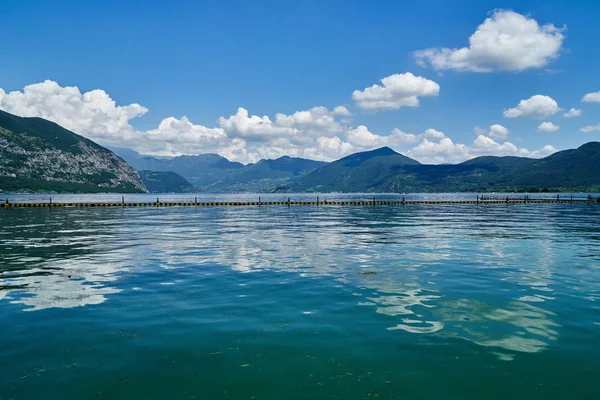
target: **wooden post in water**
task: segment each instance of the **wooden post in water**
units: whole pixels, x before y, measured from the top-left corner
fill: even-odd
[[[557,201],[559,201],[559,195],[557,193]]]
[[[405,205],[405,197],[403,197],[402,201],[402,205]]]
[[[197,206],[198,202],[197,204],[197,196],[196,196],[194,201],[194,205]]]
[[[316,206],[317,205],[318,207],[319,203],[319,196],[317,196]]]
[[[479,204],[479,195],[477,195],[477,204]]]
[[[159,199],[157,196],[157,201],[156,206],[158,207],[160,203],[159,204]]]
[[[291,199],[292,198],[288,197],[288,207],[290,207]]]
[[[261,197],[259,197],[258,202],[259,207],[261,204]]]
[[[124,200],[124,196],[122,196],[122,203],[123,207],[125,203]]]

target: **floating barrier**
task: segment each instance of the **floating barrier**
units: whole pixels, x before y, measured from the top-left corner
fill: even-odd
[[[211,207],[244,206],[326,206],[330,205],[347,206],[405,205],[470,205],[503,204],[552,203],[600,203],[600,198],[589,197],[584,199],[571,197],[563,198],[559,196],[555,198],[531,198],[527,196],[518,198],[514,197],[499,198],[479,197],[475,200],[407,200],[403,199],[390,201],[382,200],[356,200],[336,201],[320,200],[317,196],[317,201],[280,201],[236,202],[200,202],[196,199],[192,202],[162,202],[157,198],[157,202],[126,202],[123,197],[121,202],[107,203],[80,202],[74,203],[59,203],[51,201],[45,202],[12,203],[7,200],[0,204],[0,208],[62,208],[66,207],[79,208],[118,207],[128,208],[133,207]]]

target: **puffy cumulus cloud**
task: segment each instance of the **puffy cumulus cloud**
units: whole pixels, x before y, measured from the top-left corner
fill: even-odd
[[[463,144],[456,144],[449,138],[445,138],[437,142],[423,139],[420,144],[408,151],[407,155],[423,163],[432,164],[452,163],[461,162],[470,158],[472,158],[469,152],[469,148]]]
[[[526,69],[543,67],[559,56],[564,38],[563,32],[566,28],[558,28],[551,24],[540,25],[535,19],[509,10],[496,10],[476,30],[469,39],[469,46],[461,48],[430,48],[412,53],[418,64],[425,67],[429,65],[437,70],[444,70],[448,69],[486,73],[496,71],[521,71]]]
[[[333,109],[332,113],[333,115],[338,116],[348,116],[346,117],[352,116],[351,112],[349,111],[347,107],[343,106],[337,106]]]
[[[488,132],[488,136],[494,139],[506,139],[509,133],[509,130],[503,126],[498,124],[494,124],[490,126],[490,131]]]
[[[428,129],[427,129],[423,135],[426,139],[434,141],[438,141],[447,137],[446,136],[443,132],[430,128]],[[415,135],[411,135],[416,139],[417,139]]]
[[[96,90],[82,94],[77,88],[60,86],[51,80],[39,84],[27,86],[22,92],[7,93],[0,88],[0,107],[18,115],[43,117],[54,121],[78,133],[104,144],[131,148],[141,153],[168,156],[187,154],[217,153],[231,160],[243,162],[255,162],[262,158],[275,158],[285,155],[329,161],[337,159],[354,152],[385,146],[396,148],[416,146],[407,153],[424,162],[457,162],[482,154],[523,155],[535,156],[550,152],[554,148],[545,148],[537,152],[530,152],[508,143],[499,144],[490,138],[482,135],[470,146],[455,143],[442,132],[431,128],[422,133],[414,134],[395,129],[385,136],[371,132],[366,126],[351,127],[348,122],[336,119],[349,115],[349,111],[343,105],[330,110],[322,106],[289,114],[277,114],[273,117],[252,115],[245,108],[239,108],[234,115],[219,118],[217,126],[209,127],[194,123],[184,116],[180,118],[170,117],[163,119],[156,128],[144,131],[134,129],[128,121],[145,113],[147,109],[137,104],[118,106],[103,90]]]
[[[586,126],[580,129],[582,132],[587,133],[596,131],[600,131],[600,123],[596,125],[594,125]]]
[[[521,100],[517,106],[504,111],[503,116],[509,118],[527,117],[536,118],[544,118],[555,114],[560,111],[560,109],[556,101],[549,96],[541,95],[535,95],[527,99]]]
[[[396,128],[392,131],[390,135],[378,135],[370,132],[366,126],[361,125],[354,129],[349,129],[346,135],[349,142],[355,148],[363,150],[366,149],[370,149],[387,146],[392,147],[418,142],[419,138],[417,135],[406,133]]]
[[[32,84],[24,87],[23,91],[15,91],[7,93],[2,89],[0,93],[0,109],[23,117],[39,117],[50,120],[70,130],[80,133],[84,133],[92,139],[102,139],[132,131],[129,121],[146,113],[148,109],[136,103],[124,106],[118,106],[105,91],[98,89],[83,93],[75,86],[62,87],[55,81],[47,80],[40,83]]]
[[[172,117],[163,119],[155,129],[144,131],[126,132],[124,137],[118,137],[107,140],[108,144],[119,145],[126,145],[141,153],[168,156],[182,154],[192,154],[216,152],[228,147],[230,143],[226,134],[221,128],[208,128],[202,125],[196,125],[191,122],[185,116],[180,119]]]
[[[542,122],[537,128],[538,132],[546,133],[558,131],[560,127],[551,122]]]
[[[366,126],[361,125],[354,129],[349,129],[346,133],[346,138],[351,145],[354,151],[363,151],[386,146],[396,148],[411,144],[415,144],[424,139],[434,142],[438,142],[447,137],[444,133],[438,130],[431,128],[427,129],[423,134],[417,134],[407,133],[397,128],[393,129],[389,135],[380,135],[370,132]]]
[[[293,136],[296,132],[292,127],[280,126],[276,124],[267,116],[260,117],[255,115],[250,116],[248,111],[240,106],[235,114],[227,118],[223,117],[219,117],[219,126],[229,135],[236,137],[249,138],[254,140],[265,141],[271,138],[289,136]]]
[[[26,86],[23,90],[8,93],[0,88],[0,109],[22,116],[43,118],[54,121],[66,128],[105,145],[131,148],[143,154],[170,156],[186,154],[217,153],[236,161],[253,162],[266,157],[286,155],[305,156],[311,155],[319,159],[331,160],[347,154],[355,149],[345,138],[348,128],[347,124],[335,119],[352,115],[345,106],[338,106],[330,111],[324,107],[316,107],[303,111],[298,111],[290,115],[276,114],[274,118],[252,115],[245,108],[239,108],[234,115],[219,118],[217,126],[211,127],[195,124],[184,116],[180,118],[170,117],[163,119],[156,128],[145,131],[136,130],[129,121],[146,113],[147,109],[137,104],[118,106],[104,90],[93,90],[82,94],[77,87],[61,87],[57,82],[49,81]]]
[[[586,94],[581,100],[583,102],[591,102],[600,103],[600,91],[596,91],[598,92],[594,92]]]
[[[307,110],[297,111],[290,115],[279,113],[275,115],[275,119],[271,120],[268,116],[262,116],[250,115],[246,109],[239,107],[235,115],[219,118],[219,125],[230,138],[238,137],[250,141],[268,142],[280,138],[286,138],[295,143],[307,143],[312,139],[322,135],[331,136],[343,132],[346,128],[336,120],[337,115],[345,115],[348,110],[341,106],[336,107],[332,112],[325,107],[318,106]]]
[[[354,151],[354,147],[349,143],[344,141],[337,136],[331,137],[326,137],[322,136],[322,137],[317,138],[315,146],[305,149],[303,155],[307,158],[321,160],[334,160],[350,154]]]
[[[395,74],[381,79],[382,85],[375,84],[361,91],[356,89],[352,95],[353,100],[357,103],[358,107],[369,110],[382,110],[397,109],[403,107],[416,107],[420,105],[419,97],[432,96],[438,96],[440,89],[440,85],[431,80],[407,72],[403,74]]]
[[[291,115],[287,115],[279,113],[276,115],[275,122],[277,126],[301,130],[306,133],[322,134],[323,133],[334,133],[342,131],[342,126],[335,120],[335,116],[340,115],[348,115],[343,113],[349,111],[343,106],[338,106],[331,112],[325,107],[319,106],[306,111],[297,111]],[[345,110],[340,110],[339,107],[341,107]]]
[[[543,157],[558,151],[552,146],[548,145],[534,152],[524,148],[519,148],[514,144],[509,142],[499,143],[487,136],[480,134],[469,146],[464,144],[454,143],[451,139],[447,137],[436,143],[427,139],[423,139],[420,144],[407,152],[407,155],[414,158],[423,163],[433,164],[452,163],[459,163],[475,157],[486,155],[503,156]]]
[[[251,115],[246,109],[240,107],[234,115],[219,118],[218,127],[212,128],[192,124],[186,119],[178,120],[173,118],[163,121],[157,130],[149,131],[154,137],[169,141],[171,145],[178,144],[162,152],[149,151],[145,153],[167,155],[194,154],[215,152],[235,161],[246,162],[255,162],[264,158],[277,158],[285,155],[297,157],[305,157],[323,160],[332,160],[355,151],[356,147],[343,139],[350,128],[335,119],[339,115],[345,115],[346,111],[338,108],[330,111],[325,107],[315,107],[308,110],[297,111],[289,115],[278,113],[273,120],[268,116]],[[186,129],[174,130],[174,127]],[[190,133],[189,138],[183,133]]]
[[[509,133],[510,133],[508,129],[501,125],[497,124],[494,124],[490,126],[489,130],[479,127],[475,127],[474,130],[478,135],[485,135],[491,138],[504,140],[508,137]]]
[[[583,111],[580,109],[571,108],[568,112],[567,112],[562,115],[566,118],[570,118],[579,117],[582,115]]]
[[[200,125],[196,125],[190,122],[185,116],[180,119],[170,117],[162,120],[157,128],[146,132],[147,136],[152,137],[157,137],[164,140],[180,139],[186,141],[221,141],[227,138],[227,136],[222,128],[210,128]]]

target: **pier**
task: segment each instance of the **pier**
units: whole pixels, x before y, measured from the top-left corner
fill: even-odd
[[[518,197],[477,197],[471,200],[408,200],[404,198],[396,200],[377,200],[374,196],[372,199],[356,200],[330,201],[325,199],[321,200],[317,197],[315,201],[292,201],[290,197],[285,201],[238,201],[202,202],[196,201],[183,202],[161,201],[158,197],[156,202],[126,202],[123,196],[122,202],[53,202],[51,198],[46,202],[11,202],[6,200],[0,204],[0,208],[75,208],[120,207],[126,208],[137,207],[216,207],[267,206],[373,206],[396,205],[477,205],[510,204],[536,204],[559,203],[600,203],[600,197],[574,198],[572,196],[562,197],[558,194],[556,198],[532,198],[528,196]]]

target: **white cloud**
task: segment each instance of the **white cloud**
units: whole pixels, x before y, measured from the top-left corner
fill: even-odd
[[[407,152],[407,155],[423,163],[431,164],[452,163],[462,162],[472,157],[469,152],[469,148],[463,144],[456,144],[449,138],[444,138],[438,142],[434,142],[424,138],[420,144]]]
[[[600,91],[596,91],[598,92],[594,92],[586,94],[581,100],[583,102],[591,102],[600,103]]]
[[[503,126],[498,124],[494,124],[490,126],[490,132],[489,130],[488,136],[494,139],[506,139],[509,133],[509,130]]]
[[[504,111],[503,116],[509,118],[525,117],[538,118],[544,118],[555,114],[560,111],[557,102],[549,96],[541,95],[535,95],[528,99],[521,100],[517,106]]]
[[[519,148],[510,142],[498,143],[491,138],[483,135],[479,135],[470,146],[463,144],[455,143],[449,138],[445,138],[436,143],[425,139],[417,146],[407,152],[407,155],[414,158],[423,163],[433,164],[450,163],[459,163],[475,157],[486,155],[500,156],[543,157],[549,155],[557,151],[553,146],[545,146],[539,150],[533,151],[523,148]]]
[[[600,123],[596,125],[592,125],[581,128],[581,131],[587,133],[596,131],[600,131]]]
[[[55,121],[63,126],[102,144],[131,148],[144,154],[171,156],[186,154],[219,153],[231,160],[243,162],[255,162],[262,158],[275,158],[285,155],[331,161],[352,153],[384,146],[398,148],[419,143],[409,154],[424,162],[450,162],[461,161],[484,153],[491,154],[532,155],[543,154],[520,149],[509,143],[499,144],[484,136],[469,146],[454,143],[443,132],[431,128],[420,134],[407,133],[395,128],[387,135],[378,135],[362,125],[355,128],[349,125],[350,121],[336,120],[350,113],[345,107],[339,106],[330,111],[324,107],[316,107],[287,115],[279,113],[275,117],[251,115],[246,109],[240,107],[234,115],[219,118],[217,126],[209,127],[194,123],[184,116],[180,118],[170,117],[163,119],[156,128],[145,131],[138,130],[130,125],[130,120],[146,113],[147,109],[137,104],[119,106],[101,89],[82,94],[76,87],[60,87],[56,82],[47,81],[42,83],[28,86],[21,92],[7,93],[0,88],[0,108],[18,115],[43,117]]]
[[[342,127],[335,119],[335,115],[346,115],[344,114],[340,114],[339,106],[337,107],[338,111],[329,112],[327,108],[322,106],[320,107],[314,107],[306,111],[298,111],[291,115],[287,115],[280,113],[276,114],[275,122],[277,126],[301,130],[305,133],[312,133],[317,135],[325,133],[333,133],[342,131]]]
[[[208,128],[204,126],[191,123],[185,116],[180,119],[172,117],[166,118],[162,120],[156,129],[145,131],[140,131],[124,132],[123,136],[108,140],[108,144],[121,145],[125,143],[141,153],[149,153],[168,156],[180,152],[183,148],[187,154],[209,153],[219,151],[224,148],[228,150],[229,140],[225,132],[220,128]]]
[[[14,91],[7,94],[3,89],[0,93],[0,109],[23,117],[39,117],[50,120],[68,129],[78,132],[86,132],[91,139],[100,139],[112,136],[132,129],[128,121],[145,114],[148,109],[136,103],[125,106],[116,106],[116,104],[105,91],[97,89],[82,94],[77,87],[62,87],[50,79],[40,83],[32,84],[24,87],[23,91]]]
[[[559,56],[564,38],[563,32],[565,28],[557,28],[552,24],[539,25],[537,21],[530,17],[508,10],[496,10],[476,30],[469,39],[469,46],[461,48],[431,48],[414,52],[414,56],[418,64],[422,66],[429,65],[437,70],[451,69],[461,71],[483,72],[504,71],[521,71],[526,69],[543,67]]]
[[[509,134],[509,130],[503,126],[498,124],[494,124],[490,126],[489,130],[479,127],[475,127],[474,130],[478,135],[485,135],[490,137],[494,139],[498,139],[505,140]]]
[[[423,96],[437,96],[441,87],[434,81],[407,72],[403,74],[395,74],[381,79],[382,85],[375,84],[361,91],[356,89],[352,95],[353,99],[360,108],[371,110],[382,110],[397,109],[403,107],[416,107],[420,105],[418,97]]]
[[[252,162],[270,155],[294,155],[304,157],[310,154],[319,159],[331,160],[347,154],[355,148],[343,139],[350,128],[345,124],[336,120],[337,116],[351,116],[346,106],[339,106],[330,111],[324,107],[315,107],[309,110],[296,112],[290,115],[276,114],[274,120],[266,116],[251,115],[246,109],[240,107],[234,115],[220,118],[217,126],[211,127],[195,124],[184,116],[180,118],[170,117],[163,119],[156,128],[145,131],[136,130],[129,121],[145,113],[147,109],[137,104],[118,106],[102,89],[81,93],[77,87],[63,87],[50,80],[27,86],[23,90],[7,93],[0,88],[0,109],[22,116],[35,116],[51,120],[69,129],[104,145],[128,147],[145,154],[169,156],[185,154],[217,153],[235,161]]]
[[[227,118],[223,117],[219,117],[219,125],[227,134],[233,137],[251,138],[255,140],[264,141],[273,138],[287,136],[292,136],[296,133],[291,126],[286,127],[277,125],[267,116],[260,117],[255,115],[250,116],[246,109],[239,107],[236,114]]]
[[[349,142],[357,150],[365,150],[387,146],[392,147],[396,147],[405,144],[416,143],[420,138],[416,135],[406,133],[398,129],[394,129],[390,135],[382,136],[370,132],[366,126],[361,125],[354,129],[349,129],[346,135]]]
[[[426,139],[436,141],[446,138],[446,135],[442,132],[435,129],[430,128],[428,129],[427,129],[423,135]]]
[[[570,118],[579,117],[582,115],[583,111],[580,109],[571,108],[568,112],[567,112],[562,115],[566,118]]]
[[[554,132],[559,130],[559,126],[558,126],[551,122],[542,122],[537,128],[538,132],[548,133],[550,132]]]
[[[349,111],[347,107],[343,106],[337,106],[333,109],[332,114],[332,115],[339,116],[352,116],[351,112]]]

